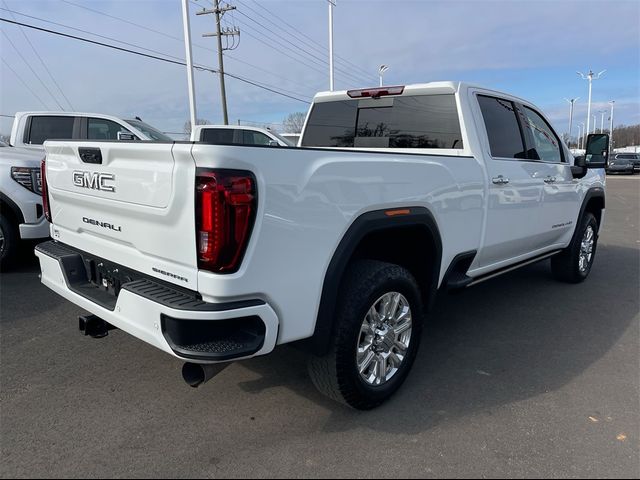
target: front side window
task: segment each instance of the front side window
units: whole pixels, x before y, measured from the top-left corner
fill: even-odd
[[[131,133],[131,132],[119,124],[111,120],[94,118],[89,118],[87,125],[87,138],[90,140],[117,140],[118,138],[117,134],[120,132]]]
[[[244,142],[242,142],[246,145],[251,145],[266,146],[270,145],[271,139],[266,135],[260,132],[254,131],[246,130],[243,132]]]
[[[388,97],[378,100],[349,100],[337,102],[319,103],[313,106],[302,141],[302,146],[379,148],[414,148],[459,149],[463,148],[462,138],[455,97],[452,93],[442,95],[421,95],[397,97]]]
[[[31,120],[27,143],[32,144],[42,144],[49,139],[72,139],[75,117],[65,116],[34,116]]]
[[[492,157],[503,158],[511,158],[526,159],[526,154],[522,136],[518,122],[514,103],[507,100],[482,95],[478,95],[478,100],[485,124],[490,146],[491,153]]]
[[[529,143],[528,158],[534,160],[540,160],[550,162],[560,163],[562,158],[559,140],[551,128],[543,118],[535,111],[525,106],[521,116],[523,127]]]

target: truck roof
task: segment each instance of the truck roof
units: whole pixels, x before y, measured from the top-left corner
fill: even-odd
[[[489,92],[491,92],[514,99],[524,104],[530,104],[530,102],[510,94],[468,82],[458,81],[438,81],[433,82],[404,85],[404,90],[402,94],[393,96],[423,95],[426,94],[454,94],[467,89],[472,88],[480,89]],[[352,99],[348,94],[349,89],[339,91],[330,91],[318,92],[313,99],[313,103],[318,103],[331,101],[346,100]],[[359,90],[376,89],[381,87],[376,86],[353,89],[351,90]],[[385,85],[388,88],[393,85]]]

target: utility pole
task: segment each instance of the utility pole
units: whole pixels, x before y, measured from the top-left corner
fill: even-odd
[[[228,118],[224,72],[223,51],[237,48],[235,41],[235,37],[240,35],[240,31],[237,27],[229,28],[221,28],[221,17],[228,11],[234,10],[237,8],[228,4],[221,8],[220,5],[220,0],[214,0],[214,9],[204,9],[196,14],[200,15],[215,14],[216,20],[216,33],[209,33],[203,34],[203,37],[217,36],[219,72],[222,108],[223,112],[223,119],[224,125],[228,125]],[[230,47],[228,42],[223,49],[222,40],[224,36],[226,41],[230,36],[234,42]]]
[[[586,133],[589,134],[590,125],[591,109],[592,87],[592,81],[600,78],[607,70],[600,71],[597,75],[591,70],[585,75],[580,72],[576,73],[581,76],[582,79],[588,80],[589,84],[588,103],[587,120]]]
[[[183,24],[185,45],[187,69],[189,102],[190,108],[190,113],[191,129],[195,128],[197,115],[196,111],[195,92],[193,73],[193,66],[191,46],[191,36],[189,18],[189,13],[188,0],[182,0],[182,4]]]
[[[336,0],[328,0],[329,6],[329,73],[330,87],[330,91],[334,91],[334,64],[333,41],[333,8],[336,4]]]
[[[572,134],[572,122],[573,118],[574,104],[580,97],[576,97],[576,98],[569,99],[565,99],[570,105],[569,126],[569,142]]]

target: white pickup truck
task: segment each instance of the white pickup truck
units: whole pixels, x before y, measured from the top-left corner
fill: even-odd
[[[237,125],[197,125],[192,130],[190,136],[190,140],[196,142],[201,142],[220,145],[242,145],[265,146],[276,146],[287,147],[294,146],[294,142],[275,132],[265,128]]]
[[[544,116],[529,101],[455,81],[317,94],[308,115],[299,148],[212,145],[186,142],[162,143],[59,141],[45,142],[44,195],[53,241],[37,246],[44,284],[92,314],[79,318],[82,332],[98,338],[117,327],[185,362],[182,376],[194,387],[214,376],[227,362],[267,354],[278,345],[294,343],[310,352],[309,371],[316,386],[326,395],[359,409],[373,408],[391,396],[406,379],[420,344],[422,321],[439,290],[461,289],[523,265],[550,257],[553,274],[562,281],[581,282],[592,267],[605,206],[606,135],[590,135],[585,157],[576,162]]]
[[[17,112],[14,117],[10,141],[11,146],[42,151],[44,142],[48,139],[96,140],[94,141],[109,140],[173,141],[170,137],[144,122],[139,118],[125,120],[114,116],[94,113],[46,111],[38,111],[34,112]]]

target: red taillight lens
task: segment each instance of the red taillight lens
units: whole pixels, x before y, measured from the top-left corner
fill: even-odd
[[[256,206],[256,197],[255,178],[250,172],[233,170],[198,170],[196,177],[196,228],[199,268],[220,273],[232,273],[238,269],[248,242],[255,218]]]
[[[43,206],[44,214],[46,219],[50,222],[52,222],[52,218],[50,208],[46,175],[46,159],[41,160],[41,187]]]

